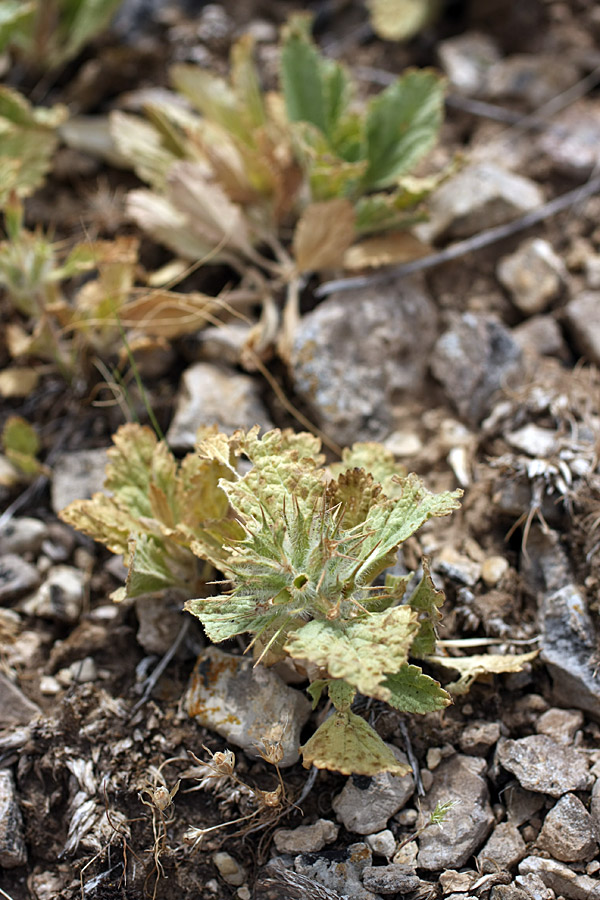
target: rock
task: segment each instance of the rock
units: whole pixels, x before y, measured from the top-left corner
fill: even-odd
[[[519,827],[530,820],[544,805],[544,800],[543,796],[535,792],[526,790],[513,781],[505,790],[504,795],[507,811],[508,821]]]
[[[39,550],[48,530],[46,524],[40,520],[30,517],[22,517],[20,518],[13,518],[0,527],[0,554],[14,554],[21,555],[29,553],[35,556]]]
[[[418,845],[416,840],[412,840],[400,847],[395,853],[392,859],[392,862],[403,866],[412,870],[417,870]]]
[[[244,349],[250,337],[252,326],[241,322],[231,322],[217,326],[210,326],[183,338],[183,348],[189,358],[229,366],[236,366],[241,363]]]
[[[73,623],[77,621],[81,613],[86,583],[86,574],[73,567],[65,565],[58,565],[49,569],[45,581],[35,593],[21,602],[19,606],[27,614],[65,623]]]
[[[571,744],[577,731],[583,727],[584,719],[582,712],[579,710],[571,710],[555,708],[550,708],[540,716],[536,726],[536,732],[547,735],[559,742],[565,744]]]
[[[519,862],[527,854],[527,847],[516,825],[510,822],[502,822],[497,824],[486,844],[477,857],[479,870],[483,873],[489,873],[509,870]]]
[[[465,727],[460,734],[459,742],[461,750],[468,755],[479,756],[485,756],[496,743],[500,736],[500,726],[498,722],[473,722]]]
[[[349,900],[380,900],[380,895],[367,890],[361,883],[361,877],[364,870],[372,864],[371,850],[363,843],[355,843],[342,850],[325,851],[320,854],[302,854],[295,859],[294,866],[297,874],[307,876],[325,887],[337,892]]]
[[[453,88],[468,96],[476,96],[484,94],[487,84],[489,71],[500,59],[500,53],[496,43],[487,35],[476,32],[466,32],[455,37],[439,42],[437,52],[440,65]]]
[[[571,791],[588,790],[592,783],[592,778],[588,771],[589,762],[586,756],[572,747],[568,748],[545,735],[535,734],[516,740],[500,739],[496,752],[498,762],[508,771],[516,776],[522,787],[532,791],[547,793],[554,797],[558,797]]]
[[[486,586],[490,588],[495,587],[500,581],[509,568],[509,561],[504,557],[495,555],[486,558],[482,564],[481,569],[481,577]]]
[[[426,374],[427,355],[437,336],[437,309],[418,281],[404,280],[359,291],[335,293],[302,318],[295,335],[291,353],[290,368],[295,390],[310,406],[318,424],[342,446],[358,440],[382,440],[390,431],[392,424],[392,406],[422,390]]]
[[[102,490],[105,476],[105,468],[108,461],[105,448],[69,452],[59,455],[52,468],[51,501],[53,511],[57,513],[74,500],[85,499],[90,499],[93,494]]]
[[[414,231],[425,244],[442,239],[457,239],[469,237],[483,230],[506,223],[542,205],[544,201],[543,193],[537,184],[530,180],[506,170],[492,163],[481,162],[467,167],[444,183],[436,190],[428,202],[429,220],[417,226]]]
[[[368,835],[365,839],[365,841],[375,855],[383,856],[389,860],[393,857],[396,849],[396,840],[391,830],[386,829],[380,832]]]
[[[27,852],[24,839],[22,818],[17,799],[14,781],[11,771],[3,768],[0,772],[0,868],[8,869],[24,865],[27,861]]]
[[[421,882],[418,876],[413,873],[407,872],[405,867],[391,863],[385,866],[367,866],[363,872],[363,883],[368,890],[384,895],[393,894],[406,894],[419,889]]]
[[[545,428],[530,422],[517,430],[506,433],[504,437],[511,447],[530,456],[543,458],[559,452],[558,437],[555,429]]]
[[[445,896],[455,892],[468,892],[473,883],[477,880],[476,874],[469,871],[460,872],[453,869],[448,869],[439,874],[439,883]]]
[[[135,599],[135,605],[136,614],[139,624],[136,639],[147,654],[157,654],[162,656],[172,647],[180,632],[184,621],[181,606],[181,601],[178,602],[167,593],[158,595],[145,595]]]
[[[8,680],[6,676],[0,673],[0,729],[17,725],[26,725],[35,717],[41,713],[39,707],[25,696],[18,687]]]
[[[278,828],[273,835],[274,843],[279,853],[297,854],[302,853],[317,852],[337,838],[340,827],[330,820],[318,819],[314,824],[298,827],[294,829]]]
[[[600,841],[600,779],[597,779],[594,785],[592,792],[590,808],[596,840]]]
[[[29,887],[32,893],[32,900],[56,900],[65,884],[65,875],[50,871],[46,871],[38,873],[32,873],[28,880]]]
[[[515,882],[518,885],[522,885],[528,900],[555,900],[556,895],[552,889],[546,886],[540,877],[532,872],[526,875],[520,875],[516,877]]]
[[[565,358],[569,352],[561,330],[554,316],[548,315],[542,315],[529,318],[511,330],[513,338],[524,354],[531,357],[544,356],[555,356],[561,358]]]
[[[241,747],[253,758],[259,758],[257,747],[262,747],[262,736],[281,741],[283,753],[280,768],[297,763],[301,729],[310,716],[311,705],[301,692],[287,686],[272,670],[262,666],[254,668],[252,659],[224,653],[215,647],[209,647],[198,659],[185,698],[188,713],[203,726],[217,732],[227,741]],[[285,723],[282,733],[273,734],[278,723]]]
[[[453,546],[446,545],[441,550],[434,558],[433,569],[436,572],[460,584],[468,586],[473,586],[479,579],[481,572],[481,565],[473,561],[470,557],[458,552]]]
[[[457,754],[443,762],[434,773],[434,785],[422,801],[423,813],[425,817],[432,812],[438,803],[454,801],[454,806],[449,809],[441,828],[431,827],[424,831],[419,839],[418,867],[430,870],[462,867],[485,841],[495,819],[490,806],[487,784],[483,776],[486,769],[486,760]]]
[[[569,105],[553,118],[551,127],[544,130],[538,141],[538,146],[541,152],[549,157],[559,171],[567,175],[579,179],[587,178],[600,163],[600,109],[596,101],[591,99],[581,99]]]
[[[600,291],[583,291],[568,303],[564,311],[565,318],[573,337],[577,349],[588,361],[600,366]]]
[[[491,889],[490,900],[532,900],[531,895],[526,891],[515,885],[496,885]]]
[[[576,862],[589,859],[597,852],[598,846],[593,836],[593,823],[592,818],[579,798],[572,794],[565,794],[547,814],[537,841],[537,846],[559,860],[565,862]]]
[[[437,340],[431,356],[431,368],[434,376],[442,385],[447,396],[463,418],[476,426],[490,412],[493,395],[521,371],[522,352],[509,331],[495,318],[481,314],[465,313],[453,316],[450,328]]]
[[[175,413],[167,434],[167,440],[170,446],[178,450],[189,450],[194,447],[198,427],[216,424],[221,431],[230,434],[238,428],[250,428],[257,424],[266,430],[273,427],[259,397],[258,384],[252,377],[209,363],[199,362],[187,369],[182,376]]]
[[[394,815],[408,802],[414,791],[413,777],[410,773],[401,777],[384,772],[373,777],[361,776],[353,776],[348,779],[344,788],[332,801],[332,806],[338,819],[348,831],[364,835],[380,832],[386,828],[389,819]],[[408,763],[406,755],[394,745],[388,744],[399,762]]]
[[[222,851],[213,853],[212,859],[221,876],[226,883],[234,886],[240,886],[246,881],[246,874],[244,869],[236,859],[229,853]]]
[[[590,289],[595,290],[600,288],[600,254],[594,254],[586,257],[584,265],[586,284]]]
[[[547,241],[539,238],[534,238],[522,244],[516,252],[500,260],[496,269],[499,280],[508,291],[514,304],[524,315],[529,316],[543,312],[552,300],[559,295],[566,272],[564,264]]]
[[[86,657],[72,663],[69,667],[71,675],[71,681],[81,684],[94,681],[98,676],[97,668],[93,657]]]
[[[557,896],[561,895],[568,900],[600,900],[600,881],[584,875],[578,875],[569,867],[552,859],[547,859],[530,855],[519,863],[519,873],[523,875],[536,874],[546,886],[554,891]]]
[[[21,556],[12,553],[0,556],[0,603],[4,604],[16,599],[24,593],[34,590],[40,584],[40,574],[36,567],[25,561]]]
[[[41,552],[54,564],[67,562],[73,552],[75,544],[75,533],[71,527],[59,522],[49,523],[48,530],[48,534],[42,543]],[[81,552],[84,548],[78,548]]]
[[[578,81],[580,68],[568,59],[538,53],[540,54],[516,54],[498,61],[488,70],[487,79],[486,97],[493,100],[516,99],[525,102],[530,109],[535,109],[569,88]]]

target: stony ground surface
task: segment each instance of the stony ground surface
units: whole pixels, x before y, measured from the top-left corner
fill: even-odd
[[[27,401],[5,401],[5,413],[23,414],[39,425],[52,475],[22,496],[4,489],[0,555],[0,894],[13,900],[102,900],[151,897],[167,900],[407,897],[411,900],[592,900],[600,897],[600,650],[598,646],[600,507],[600,195],[582,195],[565,209],[530,228],[408,277],[336,290],[319,300],[307,290],[287,372],[272,366],[286,393],[335,443],[379,439],[435,490],[463,486],[463,510],[407,541],[403,562],[413,567],[424,553],[447,597],[440,639],[473,638],[469,653],[541,651],[520,673],[481,677],[444,712],[412,719],[375,704],[361,710],[414,773],[406,776],[350,777],[302,769],[297,762],[281,770],[287,800],[271,807],[266,800],[278,785],[276,771],[257,756],[247,736],[258,711],[288,716],[288,739],[293,747],[311,715],[302,685],[289,685],[276,673],[249,669],[237,644],[210,649],[195,621],[184,619],[176,593],[115,606],[108,597],[125,575],[120,561],[60,523],[55,514],[69,502],[101,488],[106,446],[123,417],[119,406],[98,406],[50,376]],[[353,65],[366,85],[409,64],[438,64],[449,78],[448,111],[435,161],[442,164],[460,150],[462,163],[435,196],[420,237],[438,249],[514,220],[595,177],[600,163],[600,11],[592,1],[449,4],[441,19],[405,46],[374,40],[360,3],[319,4],[318,35],[321,45]],[[231,39],[247,25],[255,29],[266,79],[273,70],[276,27],[292,6],[248,2],[165,13],[160,4],[130,1],[117,16],[114,37],[98,46],[53,89],[83,113],[107,109],[125,91],[162,80],[168,59],[192,59],[223,68]],[[200,424],[298,426],[266,380],[242,367],[247,330],[235,326],[184,339],[146,388],[173,447],[187,450]],[[68,235],[84,223],[102,237],[129,229],[118,209],[127,177],[71,150],[62,150],[48,186],[28,203],[28,219]],[[234,700],[243,728],[220,737],[210,728],[201,673],[218,664],[221,676],[210,686],[214,703]],[[234,750],[238,783],[211,776],[210,752]],[[438,802],[451,803],[445,822],[415,834]],[[115,42],[130,47],[132,66],[116,66],[110,51]],[[148,697],[147,677],[166,653],[169,664]],[[143,251],[160,262],[160,251],[149,245]]]

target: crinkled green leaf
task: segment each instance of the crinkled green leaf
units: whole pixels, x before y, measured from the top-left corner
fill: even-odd
[[[452,695],[466,694],[473,682],[481,675],[487,675],[520,672],[525,664],[534,660],[540,651],[535,650],[528,653],[519,655],[507,654],[486,654],[461,657],[428,656],[427,661],[451,670],[457,670],[460,674],[460,679],[445,686]]]
[[[113,446],[107,450],[108,461],[104,486],[106,490],[111,492],[132,516],[152,517],[152,508],[149,493],[153,457],[158,444],[155,434],[149,427],[132,424],[125,424],[120,427],[113,437]]]
[[[411,768],[398,761],[392,752],[366,721],[348,710],[337,711],[325,720],[309,740],[299,749],[303,756],[303,766],[308,769],[312,764],[317,768],[337,771],[347,775],[363,775],[372,776],[385,771],[401,776],[407,774]]]
[[[388,186],[411,169],[432,147],[437,137],[442,120],[444,93],[444,80],[432,70],[414,70],[408,72],[370,101],[365,124],[366,154],[369,164],[364,177],[365,187],[379,188]]]
[[[434,679],[424,674],[419,666],[409,664],[405,664],[396,673],[388,674],[382,684],[390,692],[387,701],[391,706],[404,712],[423,714],[445,708],[451,703],[451,697]]]
[[[190,560],[185,558],[189,551],[180,551],[179,566],[176,559],[170,558],[168,549],[163,541],[155,537],[143,534],[130,541],[128,554],[130,561],[126,585],[127,597],[134,597],[172,587],[186,588],[189,577]]]
[[[121,0],[64,0],[60,5],[60,18],[51,37],[45,60],[47,66],[52,67],[60,65],[75,57],[85,45],[96,35],[107,27],[114,13],[121,4]],[[41,0],[40,2],[49,3],[49,0]]]
[[[321,697],[323,690],[331,683],[329,679],[317,679],[311,683],[307,689],[306,689],[311,698],[313,710],[316,709]]]
[[[253,597],[248,597],[223,595],[215,597],[191,599],[186,602],[185,609],[201,620],[209,640],[219,642],[247,632],[260,634],[270,627],[280,612],[265,604],[265,610],[260,612],[260,608]]]
[[[332,678],[343,679],[365,695],[387,700],[390,692],[382,684],[387,673],[397,671],[406,662],[412,641],[418,629],[415,613],[408,606],[400,606],[382,613],[375,613],[352,620],[312,621],[293,633],[284,648],[293,658],[307,660],[326,670]]]
[[[375,482],[372,475],[363,469],[351,469],[340,473],[336,480],[329,483],[326,490],[326,502],[330,509],[340,504],[343,512],[341,523],[344,528],[351,529],[363,523],[369,511],[382,495],[382,486]]]
[[[445,600],[443,591],[435,589],[431,576],[428,561],[423,559],[423,575],[421,581],[407,602],[417,614],[419,622],[419,631],[413,643],[411,651],[412,655],[421,658],[433,653],[436,645],[436,626],[442,617],[439,611]]]
[[[391,497],[402,494],[402,484],[393,480],[393,476],[406,477],[406,467],[396,462],[394,454],[382,445],[375,442],[359,442],[343,450],[341,462],[330,465],[330,471],[335,475],[357,468],[361,468],[372,475],[375,482],[380,483],[386,496]]]
[[[389,192],[377,192],[359,197],[355,204],[356,216],[356,233],[362,236],[394,230],[406,229],[418,223],[427,219],[425,208],[420,205],[423,199],[428,196],[434,188],[416,187],[408,188],[404,186]]]
[[[350,709],[352,703],[356,695],[356,689],[343,680],[328,681],[328,694],[336,710],[343,711]]]

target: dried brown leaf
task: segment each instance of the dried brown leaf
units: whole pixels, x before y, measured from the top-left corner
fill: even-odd
[[[423,257],[429,252],[430,248],[408,232],[402,231],[374,237],[365,240],[349,248],[344,255],[344,268],[351,271],[404,263]]]
[[[355,214],[351,203],[342,197],[322,202],[310,204],[303,213],[296,226],[293,241],[293,252],[299,272],[316,271],[341,265],[346,251],[355,237]]]

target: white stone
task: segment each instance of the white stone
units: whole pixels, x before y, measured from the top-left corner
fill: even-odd
[[[19,605],[21,609],[29,615],[38,616],[59,622],[74,623],[79,619],[82,607],[86,582],[86,574],[73,567],[65,565],[57,565],[48,570],[46,580],[34,594],[22,601]]]
[[[481,572],[481,577],[487,587],[493,587],[497,585],[509,568],[508,560],[500,556],[492,556],[485,559],[482,565]]]
[[[380,832],[365,836],[365,841],[375,855],[383,856],[387,859],[391,859],[394,855],[396,847],[396,840],[391,830],[387,829]]]
[[[496,43],[487,35],[476,32],[467,32],[440,42],[437,49],[439,61],[453,88],[462,93],[471,96],[475,96],[484,92],[487,84],[488,73],[492,66],[500,60],[500,53]]]
[[[213,854],[213,861],[224,881],[233,886],[241,886],[247,877],[243,866],[230,854],[223,851],[218,851]]]
[[[566,273],[565,266],[548,241],[537,237],[524,243],[512,254],[501,259],[496,269],[499,280],[508,291],[514,304],[524,315],[529,316],[542,313],[560,292]]]

